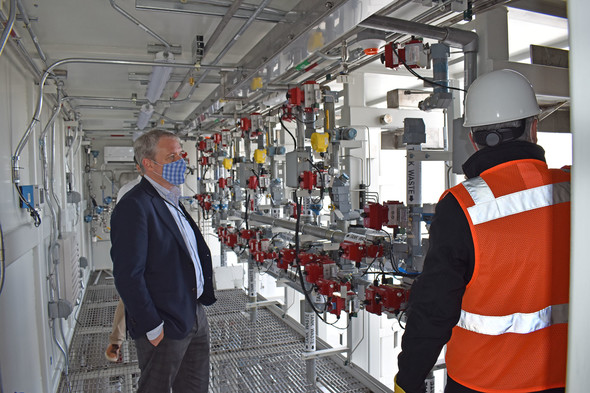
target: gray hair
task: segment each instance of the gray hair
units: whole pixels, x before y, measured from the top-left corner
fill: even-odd
[[[155,159],[157,151],[157,146],[161,138],[167,137],[176,139],[180,144],[180,138],[173,133],[159,129],[154,129],[142,135],[135,141],[133,146],[134,150],[134,154],[137,164],[139,165],[142,172],[144,171],[143,163],[142,162],[145,157],[151,160]]]

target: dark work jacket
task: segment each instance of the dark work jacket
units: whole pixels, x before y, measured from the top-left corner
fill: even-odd
[[[397,383],[408,393],[425,392],[424,381],[434,365],[444,345],[449,341],[453,329],[460,317],[462,297],[473,273],[475,262],[473,241],[467,219],[455,197],[449,193],[437,204],[435,214],[429,230],[429,247],[422,274],[416,279],[412,287],[408,312],[408,319],[402,341],[402,351],[398,358],[398,368]],[[539,145],[523,141],[514,141],[491,148],[485,148],[474,153],[462,167],[467,178],[477,177],[484,171],[505,162],[523,159],[536,159],[545,162],[544,151]],[[445,393],[471,393],[476,392],[448,378]],[[565,389],[551,389],[543,392],[563,392]]]
[[[196,224],[182,206],[179,207],[187,218],[195,234],[204,281],[204,291],[198,300],[194,265],[181,233],[165,202],[148,180],[143,178],[140,183],[131,190],[117,203],[111,218],[111,256],[116,287],[125,305],[127,328],[133,339],[141,337],[164,321],[164,336],[173,339],[181,339],[187,336],[196,321],[196,313],[197,301],[205,305],[212,305],[215,301],[212,278],[212,265],[210,251],[201,233]]]

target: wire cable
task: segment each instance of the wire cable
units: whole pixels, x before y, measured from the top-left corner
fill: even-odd
[[[296,222],[295,235],[295,261],[297,265],[297,270],[299,277],[301,286],[306,300],[313,310],[319,319],[326,324],[334,327],[341,330],[345,330],[348,328],[349,320],[346,327],[342,328],[335,325],[339,320],[339,316],[335,322],[330,323],[326,319],[322,317],[321,312],[317,309],[312,301],[308,292],[306,288],[303,276],[299,259],[299,234],[301,211],[301,198],[297,198],[295,195],[297,218]]]
[[[309,121],[305,121],[300,119],[296,116],[293,117],[297,120],[296,121],[306,125],[313,124],[318,120],[319,116],[315,115],[313,120]]]
[[[410,67],[407,64],[398,54],[398,53],[395,47],[398,44],[394,42],[394,43],[390,44],[392,45],[392,49],[397,58],[399,59],[407,70],[416,77],[430,84],[449,89],[454,90],[460,91],[467,92],[467,90],[450,86],[439,83],[434,81],[435,80],[430,80],[423,77],[416,72]]]
[[[375,262],[377,260],[378,256],[375,256],[375,257],[367,267],[365,271],[360,277],[364,277],[366,274],[370,273],[369,270],[370,270],[372,266]],[[371,272],[374,273],[382,273],[383,269],[382,268],[381,272]]]
[[[295,136],[290,132],[283,122],[282,115],[279,114],[279,121],[281,125],[284,129],[291,137],[293,139],[294,145],[294,150],[298,149],[297,148],[297,144]],[[284,115],[284,112],[283,113]]]
[[[249,230],[248,215],[248,211],[249,199],[248,192],[246,189],[245,196],[246,194],[245,202],[246,206],[245,207],[245,216],[244,221],[246,225],[246,230]]]
[[[395,261],[395,259],[393,253],[393,243],[391,235],[386,231],[382,228],[381,231],[388,235],[390,246],[390,259],[394,272],[392,273],[387,272],[383,272],[382,271],[383,275],[387,274],[398,275],[396,276],[407,277],[416,277],[420,274],[419,272],[415,273],[410,273],[400,270]]]
[[[322,202],[324,197],[324,192],[325,186],[324,179],[320,170],[308,157],[307,160],[312,166],[316,171],[321,182],[320,192],[319,201],[312,201],[313,203],[318,204]]]

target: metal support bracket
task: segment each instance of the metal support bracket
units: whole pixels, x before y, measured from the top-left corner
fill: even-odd
[[[422,151],[412,150],[414,151],[408,152],[408,157],[415,161],[448,161],[452,160],[452,152],[448,151],[433,151],[425,150],[427,151]]]
[[[280,303],[276,300],[268,300],[266,301],[262,301],[246,303],[246,309],[248,309],[260,307],[266,307],[270,305],[279,305]]]
[[[302,353],[302,359],[305,360],[320,358],[322,357],[331,356],[335,354],[342,353],[348,351],[349,347],[340,347],[336,348],[332,348],[320,350],[318,350],[311,352],[306,352]]]

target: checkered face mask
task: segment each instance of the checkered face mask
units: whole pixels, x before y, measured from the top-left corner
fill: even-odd
[[[183,184],[185,181],[186,163],[184,159],[180,158],[181,159],[175,161],[171,163],[163,164],[163,165],[152,160],[156,164],[163,166],[163,171],[161,177],[170,183],[177,186]]]

